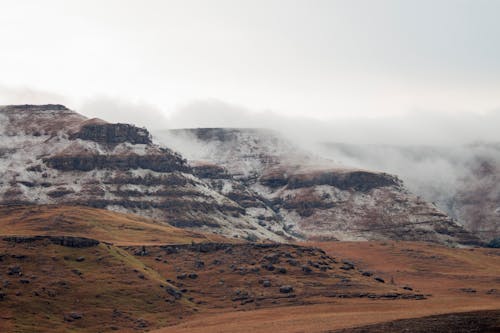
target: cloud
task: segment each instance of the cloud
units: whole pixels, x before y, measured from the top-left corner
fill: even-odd
[[[149,103],[138,101],[131,101],[108,96],[100,95],[88,99],[84,99],[80,104],[76,111],[90,118],[99,118],[109,122],[131,123],[137,126],[146,127],[151,130],[159,129],[167,127],[167,119],[161,109]]]
[[[297,141],[308,144],[321,141],[363,144],[418,145],[454,145],[480,141],[500,141],[500,133],[497,126],[500,122],[500,108],[489,112],[479,113],[458,111],[450,112],[423,110],[414,110],[403,115],[371,117],[334,117],[319,119],[304,116],[300,117],[285,116],[272,111],[257,111],[248,109],[242,106],[228,103],[214,99],[208,100],[198,100],[183,106],[168,116],[167,128],[212,127],[244,127],[271,128],[279,131]]]
[[[60,94],[54,92],[46,91],[42,89],[24,86],[12,86],[0,84],[0,105],[19,104],[64,104],[68,106],[71,104],[70,99]]]

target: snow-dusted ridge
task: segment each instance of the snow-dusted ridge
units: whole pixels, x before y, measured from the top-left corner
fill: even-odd
[[[341,166],[330,160],[301,149],[274,131],[258,129],[211,128],[183,129],[166,131],[158,136],[171,143],[173,149],[188,157],[189,161],[203,161],[224,167],[237,179],[249,189],[266,200],[285,225],[285,231],[289,234],[308,239],[367,240],[397,239],[434,241],[439,242],[473,242],[477,240],[436,207],[409,192],[398,178],[389,174]]]
[[[409,193],[397,177],[383,173],[340,167],[331,161],[303,151],[274,132],[256,129],[200,129],[171,131],[155,135],[163,144],[154,143],[147,130],[126,124],[110,124],[98,119],[88,119],[60,105],[22,105],[0,107],[0,204],[28,203],[41,204],[71,203],[87,205],[144,215],[175,226],[254,240],[283,241],[297,239],[364,240],[400,239],[433,241],[443,243],[473,243],[477,240],[434,206]]]

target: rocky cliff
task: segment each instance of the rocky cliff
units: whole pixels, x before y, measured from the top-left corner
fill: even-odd
[[[125,124],[110,124],[98,119],[88,119],[60,105],[20,105],[0,107],[0,204],[34,203],[39,204],[75,204],[133,213],[158,219],[174,226],[252,240],[268,239],[278,241],[295,239],[350,240],[378,240],[391,239],[422,240],[446,243],[473,243],[478,241],[433,205],[410,193],[398,178],[388,174],[352,168],[340,168],[330,161],[305,152],[272,131],[259,130],[215,129],[180,130],[169,132],[163,146],[155,144],[148,130]]]
[[[434,203],[466,229],[487,242],[500,236],[500,143],[478,143],[463,145],[437,146],[403,146],[324,143],[316,147],[325,156],[346,161],[359,167],[381,170],[397,174],[402,178],[409,189],[426,200]]]
[[[255,215],[246,211],[259,202],[244,187],[234,188],[226,194],[214,187],[213,177],[224,179],[229,185],[233,178],[223,168],[216,166],[192,166],[180,155],[165,147],[153,143],[149,132],[145,129],[126,124],[110,124],[98,119],[88,119],[60,105],[18,105],[0,107],[0,204],[34,203],[39,204],[76,204],[134,213],[154,218],[179,227],[204,230],[233,237],[259,239],[285,240],[282,224],[276,219],[270,219],[269,225],[263,226]],[[271,211],[267,206],[260,204],[262,212]]]
[[[478,239],[465,230],[432,204],[425,201],[409,192],[398,178],[389,174],[358,169],[341,167],[332,162],[304,151],[275,132],[255,129],[233,129],[207,128],[201,129],[174,130],[164,133],[164,139],[169,141],[171,145],[190,160],[222,166],[243,186],[253,193],[253,197],[260,197],[260,201],[272,209],[275,215],[261,216],[261,220],[265,223],[266,218],[277,218],[285,225],[284,230],[286,234],[303,239],[336,240],[381,240],[388,239],[421,240],[439,242],[477,243]]]

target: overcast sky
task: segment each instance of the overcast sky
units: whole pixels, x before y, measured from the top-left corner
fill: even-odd
[[[377,0],[314,1],[230,0],[226,1],[112,0],[0,0],[0,104],[25,103],[63,103],[86,114],[112,120],[143,122],[147,125],[187,126],[264,124],[267,114],[275,121],[306,121],[312,128],[316,122],[337,123],[348,119],[363,120],[365,127],[377,126],[391,118],[396,128],[404,118],[403,132],[418,118],[424,123],[435,120],[443,126],[450,120],[463,119],[455,135],[472,119],[478,127],[463,140],[483,139],[483,128],[491,128],[491,119],[498,120],[500,105],[500,1],[476,0],[439,0],[397,1]],[[499,139],[494,132],[487,132],[487,139]]]

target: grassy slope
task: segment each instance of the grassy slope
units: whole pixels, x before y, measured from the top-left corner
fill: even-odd
[[[500,309],[500,249],[455,249],[437,245],[415,242],[325,242],[311,244],[322,247],[330,256],[346,258],[382,277],[387,281],[394,280],[395,285],[408,284],[418,292],[430,295],[426,300],[394,300],[343,299],[328,303],[320,302],[301,306],[270,308],[239,312],[199,313],[188,321],[175,326],[158,330],[158,333],[245,332],[323,332],[407,318],[414,318],[445,313]]]
[[[0,235],[67,235],[94,238],[101,241],[110,242],[116,245],[132,245],[136,244],[143,245],[199,242],[206,241],[220,241],[225,238],[214,235],[207,235],[176,228],[164,223],[130,214],[119,213],[106,210],[80,206],[62,206],[45,205],[41,206],[0,206]]]
[[[343,286],[335,275],[351,275],[352,286],[364,286],[365,277],[358,277],[354,271],[344,272],[334,265],[333,276],[320,278],[321,272],[308,276],[301,275],[300,267],[286,266],[288,273],[283,275],[263,270],[257,274],[239,274],[241,266],[251,270],[253,260],[259,268],[265,252],[248,252],[192,254],[184,251],[168,256],[157,246],[149,247],[150,255],[143,258],[132,254],[143,245],[187,244],[209,241],[225,241],[219,237],[190,232],[136,216],[85,207],[57,206],[28,206],[24,207],[0,207],[0,235],[68,235],[88,237],[111,243],[83,249],[63,247],[43,240],[30,243],[16,244],[0,240],[0,292],[5,293],[4,301],[0,301],[0,332],[87,332],[110,331],[115,327],[125,332],[166,327],[160,332],[318,332],[428,315],[488,309],[500,309],[500,249],[454,249],[422,243],[400,242],[331,242],[307,244],[322,247],[331,257],[351,259],[358,267],[373,271],[387,281],[386,285],[367,284],[370,290],[394,289],[408,283],[417,292],[433,295],[424,300],[389,300],[321,298],[322,289],[330,291]],[[236,289],[246,289],[264,300],[242,305],[231,300]],[[297,298],[284,301],[275,286],[286,283],[297,286]],[[175,300],[164,288],[173,287],[189,289],[180,300]],[[200,276],[194,280],[175,281],[177,274],[195,272]],[[69,322],[64,320],[64,315],[72,311],[82,312],[84,318]],[[262,289],[256,281],[264,276],[273,282],[272,289]],[[23,276],[7,275],[9,267],[17,265],[22,268]],[[196,271],[194,261],[200,259],[207,263],[205,268]],[[222,266],[210,266],[215,259],[223,262]],[[304,256],[300,261],[319,260]],[[165,282],[167,278],[174,280],[175,286]],[[75,259],[81,256],[86,258],[80,262]],[[30,283],[22,283],[20,279],[27,279]],[[194,295],[193,303],[187,299]]]
[[[135,257],[116,247],[104,244],[87,248],[71,248],[53,244],[45,240],[28,243],[15,243],[0,241],[1,271],[2,286],[1,290],[5,295],[0,304],[0,316],[3,321],[9,322],[9,332],[87,332],[110,331],[115,327],[127,330],[141,329],[143,325],[150,328],[176,323],[180,317],[191,312],[192,305],[186,300],[175,301],[164,289],[168,284],[157,272],[147,267]],[[73,311],[83,314],[83,318],[69,322],[63,317]],[[7,275],[9,268],[16,266],[21,267],[22,275]],[[84,257],[84,261],[77,261],[78,257]]]
[[[164,288],[171,286],[159,272],[146,266],[138,257],[118,247],[122,245],[175,244],[227,240],[221,237],[188,231],[130,214],[123,214],[95,208],[76,206],[22,206],[0,207],[0,293],[6,294],[0,302],[0,332],[71,332],[87,332],[110,331],[114,328],[129,331],[148,329],[175,323],[182,317],[192,313],[195,306],[185,298],[176,301]],[[46,240],[27,243],[12,243],[1,239],[9,235],[23,236],[46,235],[67,235],[92,238],[105,243],[89,248],[73,248],[55,245]],[[64,315],[72,311],[84,313],[84,318],[69,322],[64,320]],[[22,267],[22,276],[8,274],[9,268],[15,266]],[[75,261],[79,257],[85,257],[82,262]],[[26,279],[30,283],[21,283]]]

